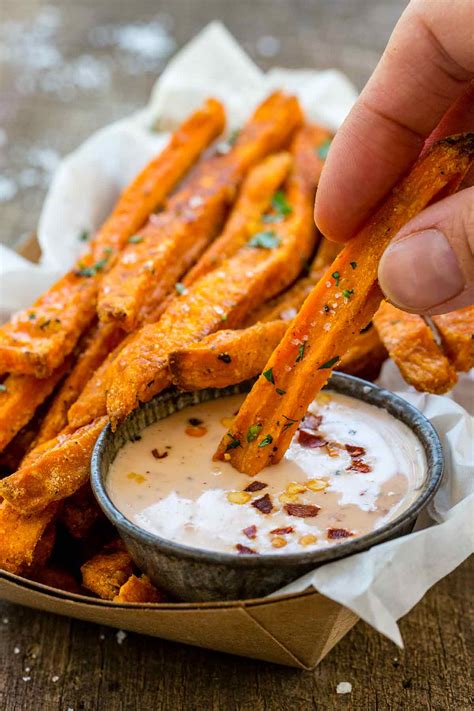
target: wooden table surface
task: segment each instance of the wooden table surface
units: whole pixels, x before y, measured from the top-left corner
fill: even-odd
[[[211,19],[222,19],[255,60],[264,68],[277,64],[284,66],[339,67],[361,88],[376,63],[393,26],[406,4],[403,0],[134,0],[131,4],[114,0],[65,0],[56,3],[39,0],[2,0],[0,7],[0,183],[1,241],[12,245],[35,228],[50,176],[60,157],[70,151],[96,129],[144,104],[167,54],[183,44]],[[473,587],[474,569],[469,561],[433,588],[400,624],[407,648],[401,651],[362,622],[351,631],[313,672],[303,672],[130,634],[119,644],[114,630],[30,610],[0,602],[0,711],[114,711],[139,709],[145,711],[276,711],[316,709],[425,709],[461,711],[471,708],[468,648],[473,639],[466,594]],[[158,45],[145,28],[132,23],[153,21],[164,36]],[[343,680],[353,683],[351,695],[336,695],[336,685]]]

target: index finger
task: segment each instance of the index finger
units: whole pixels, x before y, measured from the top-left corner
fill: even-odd
[[[466,92],[474,72],[474,54],[472,50],[472,28],[474,20],[474,6],[470,0],[460,0],[456,3],[446,0],[414,0],[400,18],[379,64],[355,105],[333,141],[318,188],[315,207],[315,220],[320,231],[328,238],[337,241],[349,240],[397,180],[403,175],[419,154],[425,141],[454,102]]]

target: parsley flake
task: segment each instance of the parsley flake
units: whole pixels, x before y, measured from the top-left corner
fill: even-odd
[[[281,396],[285,395],[286,393],[286,391],[279,388],[276,388],[276,393]]]
[[[300,362],[303,358],[304,356],[306,344],[304,343],[303,343],[299,346],[298,353],[296,359],[296,363]]]
[[[354,289],[351,289],[349,290],[346,289],[342,291],[344,298],[349,299],[354,293]]]
[[[273,369],[271,368],[269,368],[269,369],[263,372],[263,375],[270,383],[275,384],[273,373]]]
[[[181,295],[185,294],[187,290],[185,286],[181,282],[177,282],[176,284],[175,282],[175,288],[177,292]]]
[[[139,236],[141,235],[136,234],[136,235],[131,236],[128,240],[129,243],[134,244],[138,244],[142,242],[143,242],[143,237]]]
[[[292,427],[293,425],[298,424],[298,420],[282,415],[286,422],[283,426],[282,428],[282,432],[284,432],[288,429]]]
[[[3,383],[1,384],[0,385],[0,392],[6,392],[7,390],[7,385]]]
[[[262,428],[262,424],[256,424],[249,427],[246,438],[248,443],[249,443],[255,440],[258,436],[259,435]]]
[[[230,432],[226,434],[231,440],[232,441],[228,444],[226,448],[226,452],[241,446],[241,443],[239,438],[234,437]]]
[[[81,242],[85,242],[88,241],[90,234],[88,230],[82,230],[78,236],[78,240]]]
[[[356,261],[352,261],[351,263],[350,261],[350,265],[354,271],[357,267],[357,263]]]
[[[279,246],[281,241],[274,231],[269,230],[256,233],[248,242],[248,246],[251,247],[263,249],[272,249]]]
[[[338,271],[334,271],[331,276],[335,279],[336,285],[337,286],[339,286],[340,277],[340,273]]]
[[[258,445],[259,448],[262,448],[273,442],[273,438],[272,435],[268,434],[264,437],[264,438]]]
[[[332,358],[320,366],[319,366],[318,370],[325,369],[329,369],[333,367],[339,360],[341,358],[338,356],[334,356],[336,357]]]
[[[31,321],[36,319],[36,313],[34,312],[30,312],[28,315],[28,320],[30,320]]]
[[[289,204],[284,193],[281,191],[277,191],[273,196],[271,204],[273,208],[279,215],[286,216],[293,212],[293,208]]]

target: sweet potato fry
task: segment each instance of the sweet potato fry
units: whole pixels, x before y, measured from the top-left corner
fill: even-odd
[[[283,152],[267,158],[252,169],[244,181],[231,213],[220,236],[212,243],[192,269],[188,272],[183,280],[183,284],[186,288],[198,278],[216,267],[226,259],[237,252],[259,228],[262,214],[269,208],[273,196],[286,177],[289,171],[291,159],[288,153]]]
[[[67,570],[53,566],[48,565],[35,573],[33,579],[40,583],[49,587],[61,590],[70,593],[77,594],[81,594],[81,589],[74,576]]]
[[[120,343],[123,338],[124,332],[114,324],[97,324],[87,336],[81,352],[74,365],[62,384],[42,421],[37,435],[32,445],[33,448],[52,439],[68,425],[67,413],[95,372],[113,349]],[[96,417],[91,413],[87,422],[92,421]]]
[[[466,372],[474,367],[474,307],[470,306],[447,314],[445,314],[433,317],[433,321],[440,336],[444,350],[453,366],[457,371]]]
[[[373,320],[382,341],[387,349],[390,356],[396,364],[406,382],[414,386],[416,390],[440,394],[449,391],[457,381],[456,371],[435,341],[433,333],[422,317],[414,314],[405,313],[387,302],[383,302],[375,315]]]
[[[19,511],[24,514],[37,513],[54,501],[58,501],[74,494],[88,479],[90,468],[90,458],[95,441],[108,420],[102,417],[71,434],[67,434],[53,441],[54,445],[28,464],[23,465],[18,471],[0,481],[0,495]]]
[[[102,512],[94,496],[89,482],[87,481],[82,487],[71,496],[64,501],[59,514],[59,519],[73,538],[78,539],[84,539],[98,519],[103,516]]]
[[[225,325],[231,327],[237,326],[259,299],[277,293],[294,280],[301,268],[301,260],[309,257],[314,247],[315,235],[312,218],[312,206],[318,174],[315,169],[315,148],[324,132],[316,127],[306,127],[299,132],[293,144],[294,165],[288,181],[286,198],[293,211],[284,220],[276,224],[268,242],[250,242],[217,269],[201,277],[179,298],[173,301],[157,323],[141,329],[121,351],[109,368],[107,375],[107,408],[113,426],[135,408],[140,401],[147,401],[171,382],[168,364],[169,353],[200,339]]]
[[[417,162],[407,176],[399,182],[373,217],[354,239],[347,244],[306,300],[295,320],[272,355],[265,368],[266,376],[262,375],[243,404],[233,424],[232,432],[223,438],[215,455],[218,459],[226,458],[240,471],[253,475],[269,464],[278,462],[290,444],[295,428],[317,393],[329,378],[332,370],[353,343],[355,338],[370,318],[366,304],[369,295],[377,285],[377,271],[380,258],[391,239],[405,223],[432,201],[441,190],[452,183],[456,185],[469,168],[474,156],[474,133],[445,139],[433,145]],[[246,435],[249,427],[256,423],[262,424],[261,437],[247,443]],[[375,297],[371,309],[374,314],[382,295]],[[268,379],[268,370],[273,376]]]
[[[137,327],[138,316],[146,294],[150,293],[150,284],[161,291],[163,298],[173,290],[175,285],[199,257],[221,228],[238,186],[248,169],[274,149],[284,147],[301,121],[301,113],[296,99],[276,93],[261,104],[243,129],[236,144],[228,154],[210,158],[202,163],[201,167],[169,201],[165,212],[150,218],[152,224],[140,233],[140,241],[127,247],[114,268],[104,279],[99,298],[98,311],[101,321],[116,321],[128,332]]]
[[[248,328],[240,330],[223,330],[209,336],[181,350],[170,353],[169,364],[173,383],[183,390],[193,391],[209,387],[223,387],[243,381],[259,374],[273,351],[283,336],[289,324],[280,320],[266,323],[258,323]]]
[[[71,360],[67,359],[48,377],[40,380],[32,376],[10,374],[3,383],[0,393],[0,452],[6,446],[19,431],[23,427],[30,421],[37,409],[53,391],[56,386],[64,376],[71,364]]]
[[[121,603],[157,603],[165,601],[166,596],[154,587],[146,575],[137,576],[131,575],[129,579],[121,586],[118,594],[113,599],[114,602]]]
[[[168,145],[138,176],[121,195],[112,213],[92,240],[85,253],[75,266],[34,303],[32,307],[19,313],[8,323],[0,329],[0,372],[33,375],[40,378],[48,377],[73,349],[80,336],[93,319],[98,286],[104,272],[112,266],[119,251],[142,225],[150,213],[162,204],[169,193],[198,157],[201,152],[222,130],[224,123],[224,113],[220,102],[210,99],[173,134]]]
[[[133,573],[133,566],[131,557],[126,551],[119,548],[112,547],[108,550],[105,550],[98,554],[81,566],[82,579],[84,587],[90,590],[103,599],[112,600],[120,594],[120,589],[127,581]]]
[[[43,534],[57,512],[58,506],[55,502],[39,513],[28,515],[21,514],[6,501],[2,501],[0,505],[0,569],[15,573],[19,573],[32,564],[36,548]]]

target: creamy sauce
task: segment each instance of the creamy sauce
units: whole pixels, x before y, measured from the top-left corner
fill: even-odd
[[[254,479],[238,472],[227,462],[212,462],[212,456],[243,400],[243,395],[219,399],[187,408],[146,428],[138,441],[130,442],[118,453],[108,476],[107,491],[113,503],[128,519],[143,529],[175,542],[202,549],[238,553],[292,553],[325,548],[370,532],[397,516],[414,501],[427,473],[423,448],[411,430],[384,410],[347,396],[326,391],[317,397],[281,463],[264,469]]]

